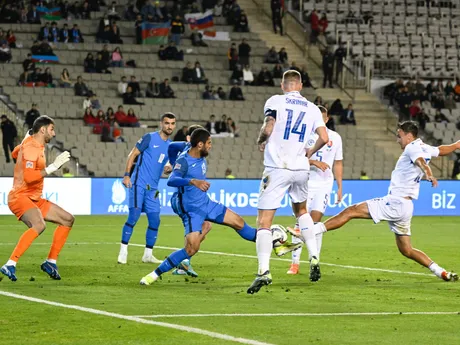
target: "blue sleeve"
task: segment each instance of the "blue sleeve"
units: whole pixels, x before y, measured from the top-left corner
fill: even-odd
[[[147,132],[136,144],[136,148],[141,152],[145,151],[148,148],[151,141],[151,135],[148,133]]]
[[[172,172],[169,178],[168,179],[167,185],[171,187],[183,187],[189,185],[191,179],[183,177],[187,175],[188,165],[186,158],[182,157],[177,160],[175,164]]]
[[[171,165],[174,166],[175,163],[179,153],[183,151],[184,150],[186,146],[186,142],[173,142],[169,145],[168,150],[168,158]]]

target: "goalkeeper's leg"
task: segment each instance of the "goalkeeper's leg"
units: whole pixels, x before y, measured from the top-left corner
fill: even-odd
[[[69,213],[57,205],[45,200],[42,203],[39,207],[46,221],[52,222],[58,224],[58,226],[55,230],[51,247],[47,259],[41,264],[41,269],[49,275],[53,279],[60,280],[61,278],[58,272],[57,261],[58,256],[66,242],[67,239],[75,220],[73,216]]]

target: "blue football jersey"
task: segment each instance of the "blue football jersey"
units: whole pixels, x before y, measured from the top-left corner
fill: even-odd
[[[173,175],[189,180],[193,179],[204,180],[206,179],[207,163],[205,158],[195,158],[190,156],[187,151],[180,155],[175,164],[174,168]],[[191,185],[188,185],[179,187],[179,192],[183,209],[188,212],[201,209],[208,203],[209,199],[207,193],[202,191],[196,187]]]
[[[190,149],[191,145],[190,143],[181,141],[183,142],[172,142],[169,146],[168,150],[168,154],[169,162],[173,167],[177,159],[181,154],[182,153]]]
[[[142,153],[138,157],[137,161],[132,174],[131,179],[133,185],[149,189],[158,189],[159,181],[163,172],[164,167],[168,161],[168,148],[171,141],[170,139],[164,140],[162,139],[159,132],[152,132],[144,135],[136,144],[137,149]]]

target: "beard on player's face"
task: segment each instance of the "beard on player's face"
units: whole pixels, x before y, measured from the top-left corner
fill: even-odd
[[[203,146],[200,150],[200,156],[203,158],[208,156],[209,155],[209,151],[206,149],[207,148]]]

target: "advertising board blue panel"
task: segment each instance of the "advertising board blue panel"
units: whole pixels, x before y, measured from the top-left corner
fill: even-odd
[[[209,193],[210,197],[226,205],[241,215],[257,215],[257,201],[259,186],[259,180],[247,180],[237,179],[233,180],[219,179],[210,180],[211,186]],[[460,201],[456,194],[460,187],[460,181],[440,181],[439,188],[431,188],[430,182],[422,181],[421,185],[420,198],[414,202],[415,206],[415,215],[436,216],[445,215],[460,216]],[[122,179],[108,178],[92,178],[91,205],[91,214],[128,214],[128,191],[122,184]],[[370,180],[366,181],[350,180],[344,182],[343,201],[337,205],[336,185],[331,195],[326,215],[334,215],[346,207],[361,201],[386,195],[390,181]],[[169,201],[175,189],[166,186],[166,180],[161,180],[159,185],[162,214],[167,215],[173,214]],[[287,195],[282,202],[282,206],[276,215],[291,215],[290,201]]]

